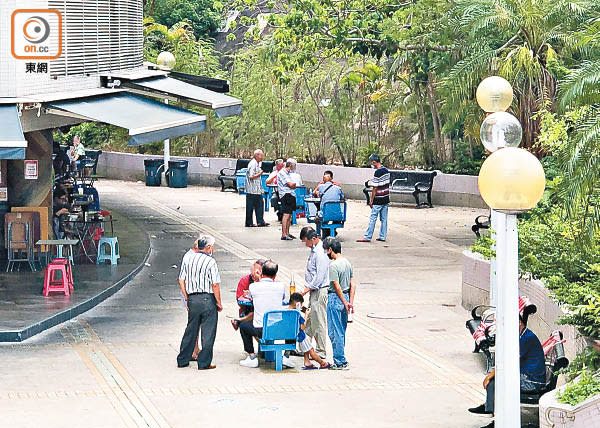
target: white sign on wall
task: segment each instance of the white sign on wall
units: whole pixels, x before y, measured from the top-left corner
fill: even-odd
[[[202,157],[198,160],[200,160],[200,163],[203,168],[209,168],[210,166],[210,159],[206,157]]]
[[[29,180],[38,179],[38,160],[25,160],[24,163],[24,178]]]

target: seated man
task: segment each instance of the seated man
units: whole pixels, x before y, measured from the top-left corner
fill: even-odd
[[[330,171],[326,171],[323,177],[324,183],[317,187],[318,195],[321,199],[320,203],[320,207],[315,218],[315,222],[321,222],[323,217],[323,207],[326,202],[335,202],[344,201],[345,196],[340,186],[333,181],[333,173]],[[323,231],[326,235],[329,231],[328,229]],[[335,221],[332,223],[342,223],[339,221]]]
[[[278,270],[278,265],[274,262],[270,260],[263,263],[261,281],[250,284],[248,297],[252,300],[254,308],[253,312],[236,321],[244,344],[244,350],[248,355],[246,359],[240,361],[240,365],[245,367],[256,368],[259,364],[258,359],[254,351],[253,339],[262,337],[264,314],[270,311],[279,310],[283,310],[283,301],[285,298],[285,287],[283,283],[275,282],[276,275]],[[283,365],[287,367],[295,367],[288,357],[283,357]]]
[[[322,192],[320,188],[327,183],[331,183],[337,186],[340,186],[338,182],[333,181],[333,172],[329,170],[328,170],[324,172],[323,176],[322,181],[318,183],[313,192],[314,197],[320,197]]]
[[[540,391],[545,387],[546,372],[544,352],[541,343],[535,334],[527,328],[523,319],[520,315],[520,336],[519,340],[520,356],[520,389],[524,392],[535,392]],[[476,407],[468,409],[471,413],[480,414],[494,414],[495,372],[495,368],[484,378],[483,385],[486,390],[486,403]],[[494,421],[482,428],[490,428],[494,427]]]
[[[53,205],[53,231],[56,239],[62,239],[64,236],[65,229],[63,220],[65,215],[69,214],[69,208],[70,206],[68,196],[65,190],[59,189],[54,192]]]
[[[244,276],[239,280],[236,293],[236,297],[239,307],[239,316],[243,317],[254,311],[253,310],[252,302],[248,296],[250,284],[260,281],[262,271],[262,267],[267,260],[259,259],[253,265],[250,274]],[[232,319],[232,323],[236,322]]]

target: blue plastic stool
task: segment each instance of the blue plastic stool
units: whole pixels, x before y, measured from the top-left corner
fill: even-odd
[[[74,264],[73,251],[72,245],[63,244],[57,244],[56,247],[56,258],[67,258],[70,260],[71,264]],[[63,256],[63,245],[67,248],[68,248],[68,251],[65,251],[65,253],[69,252],[67,257]]]
[[[100,264],[109,259],[112,265],[116,265],[120,256],[118,241],[117,237],[101,237],[98,243],[98,247],[97,264]],[[106,254],[105,247],[106,249],[106,245],[110,245],[110,254]]]

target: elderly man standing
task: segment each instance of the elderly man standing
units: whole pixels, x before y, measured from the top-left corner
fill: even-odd
[[[256,149],[254,153],[253,159],[249,162],[246,174],[246,184],[245,188],[246,196],[246,214],[245,227],[264,227],[269,225],[264,220],[264,209],[263,196],[264,190],[262,186],[262,178],[263,171],[261,168],[264,155],[261,149]],[[256,219],[256,224],[253,223],[253,213],[255,213]]]
[[[221,301],[220,286],[220,277],[216,261],[212,257],[214,249],[215,239],[209,235],[202,235],[194,243],[194,247],[184,255],[178,280],[188,311],[188,322],[181,343],[180,352],[177,358],[178,367],[188,367],[200,329],[202,330],[201,341],[202,349],[197,356],[198,370],[213,369],[217,366],[211,364],[213,356],[213,347],[216,335],[218,314],[223,309]]]
[[[329,280],[329,260],[323,248],[323,244],[313,228],[306,226],[301,231],[300,238],[305,245],[311,249],[306,268],[305,279],[307,285],[301,294],[304,295],[310,292],[310,299],[311,315],[305,333],[309,336],[315,338],[316,344],[316,351],[322,359],[326,359],[327,317],[327,308]]]
[[[294,168],[296,164],[295,160],[289,158],[286,162],[285,167],[281,169],[277,176],[278,193],[281,201],[282,223],[282,233],[281,240],[292,240],[296,238],[289,233],[292,218],[291,217],[296,207],[296,196],[295,191],[297,184],[292,180],[291,172]]]

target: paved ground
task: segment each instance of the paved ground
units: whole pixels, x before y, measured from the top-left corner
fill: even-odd
[[[237,365],[243,356],[241,340],[230,326],[228,317],[237,314],[234,293],[238,278],[249,271],[251,262],[260,256],[269,256],[281,264],[281,280],[301,279],[308,251],[299,241],[281,242],[273,213],[267,215],[273,226],[266,229],[243,229],[244,197],[207,188],[170,189],[145,187],[141,184],[105,181],[98,186],[104,202],[116,208],[151,234],[152,253],[148,264],[134,280],[109,300],[82,316],[18,345],[0,345],[0,409],[3,426],[19,427],[40,426],[132,427],[136,426],[187,427],[209,422],[212,426],[281,426],[286,423],[333,427],[477,427],[489,423],[489,418],[472,416],[465,409],[483,400],[481,384],[483,369],[482,356],[471,354],[472,342],[463,325],[468,313],[460,307],[460,259],[462,249],[472,241],[470,226],[479,210],[441,207],[419,211],[409,206],[392,208],[388,243],[361,244],[353,242],[361,236],[369,211],[364,203],[349,203],[349,222],[341,234],[345,254],[354,264],[358,284],[355,321],[348,329],[347,354],[352,369],[344,372],[286,370],[277,374],[270,365],[250,370]],[[225,309],[220,316],[214,360],[217,370],[177,369],[175,359],[187,316],[178,299],[176,275],[181,257],[199,231],[211,233],[217,237],[216,257],[221,271]],[[303,219],[291,233],[298,235]]]
[[[75,306],[83,304],[127,276],[142,263],[147,253],[149,238],[147,233],[138,225],[116,211],[112,213],[116,232],[120,238],[119,242],[122,255],[118,265],[105,264],[101,265],[91,264],[84,256],[76,257],[73,273],[77,291],[68,297],[54,292],[49,297],[43,298],[44,268],[32,273],[24,262],[19,268],[23,271],[5,272],[6,265],[0,262],[0,341],[14,341],[14,333],[28,328],[36,329],[37,325],[52,317],[62,318],[61,321],[72,317],[68,312]],[[111,226],[107,222],[108,234]]]

